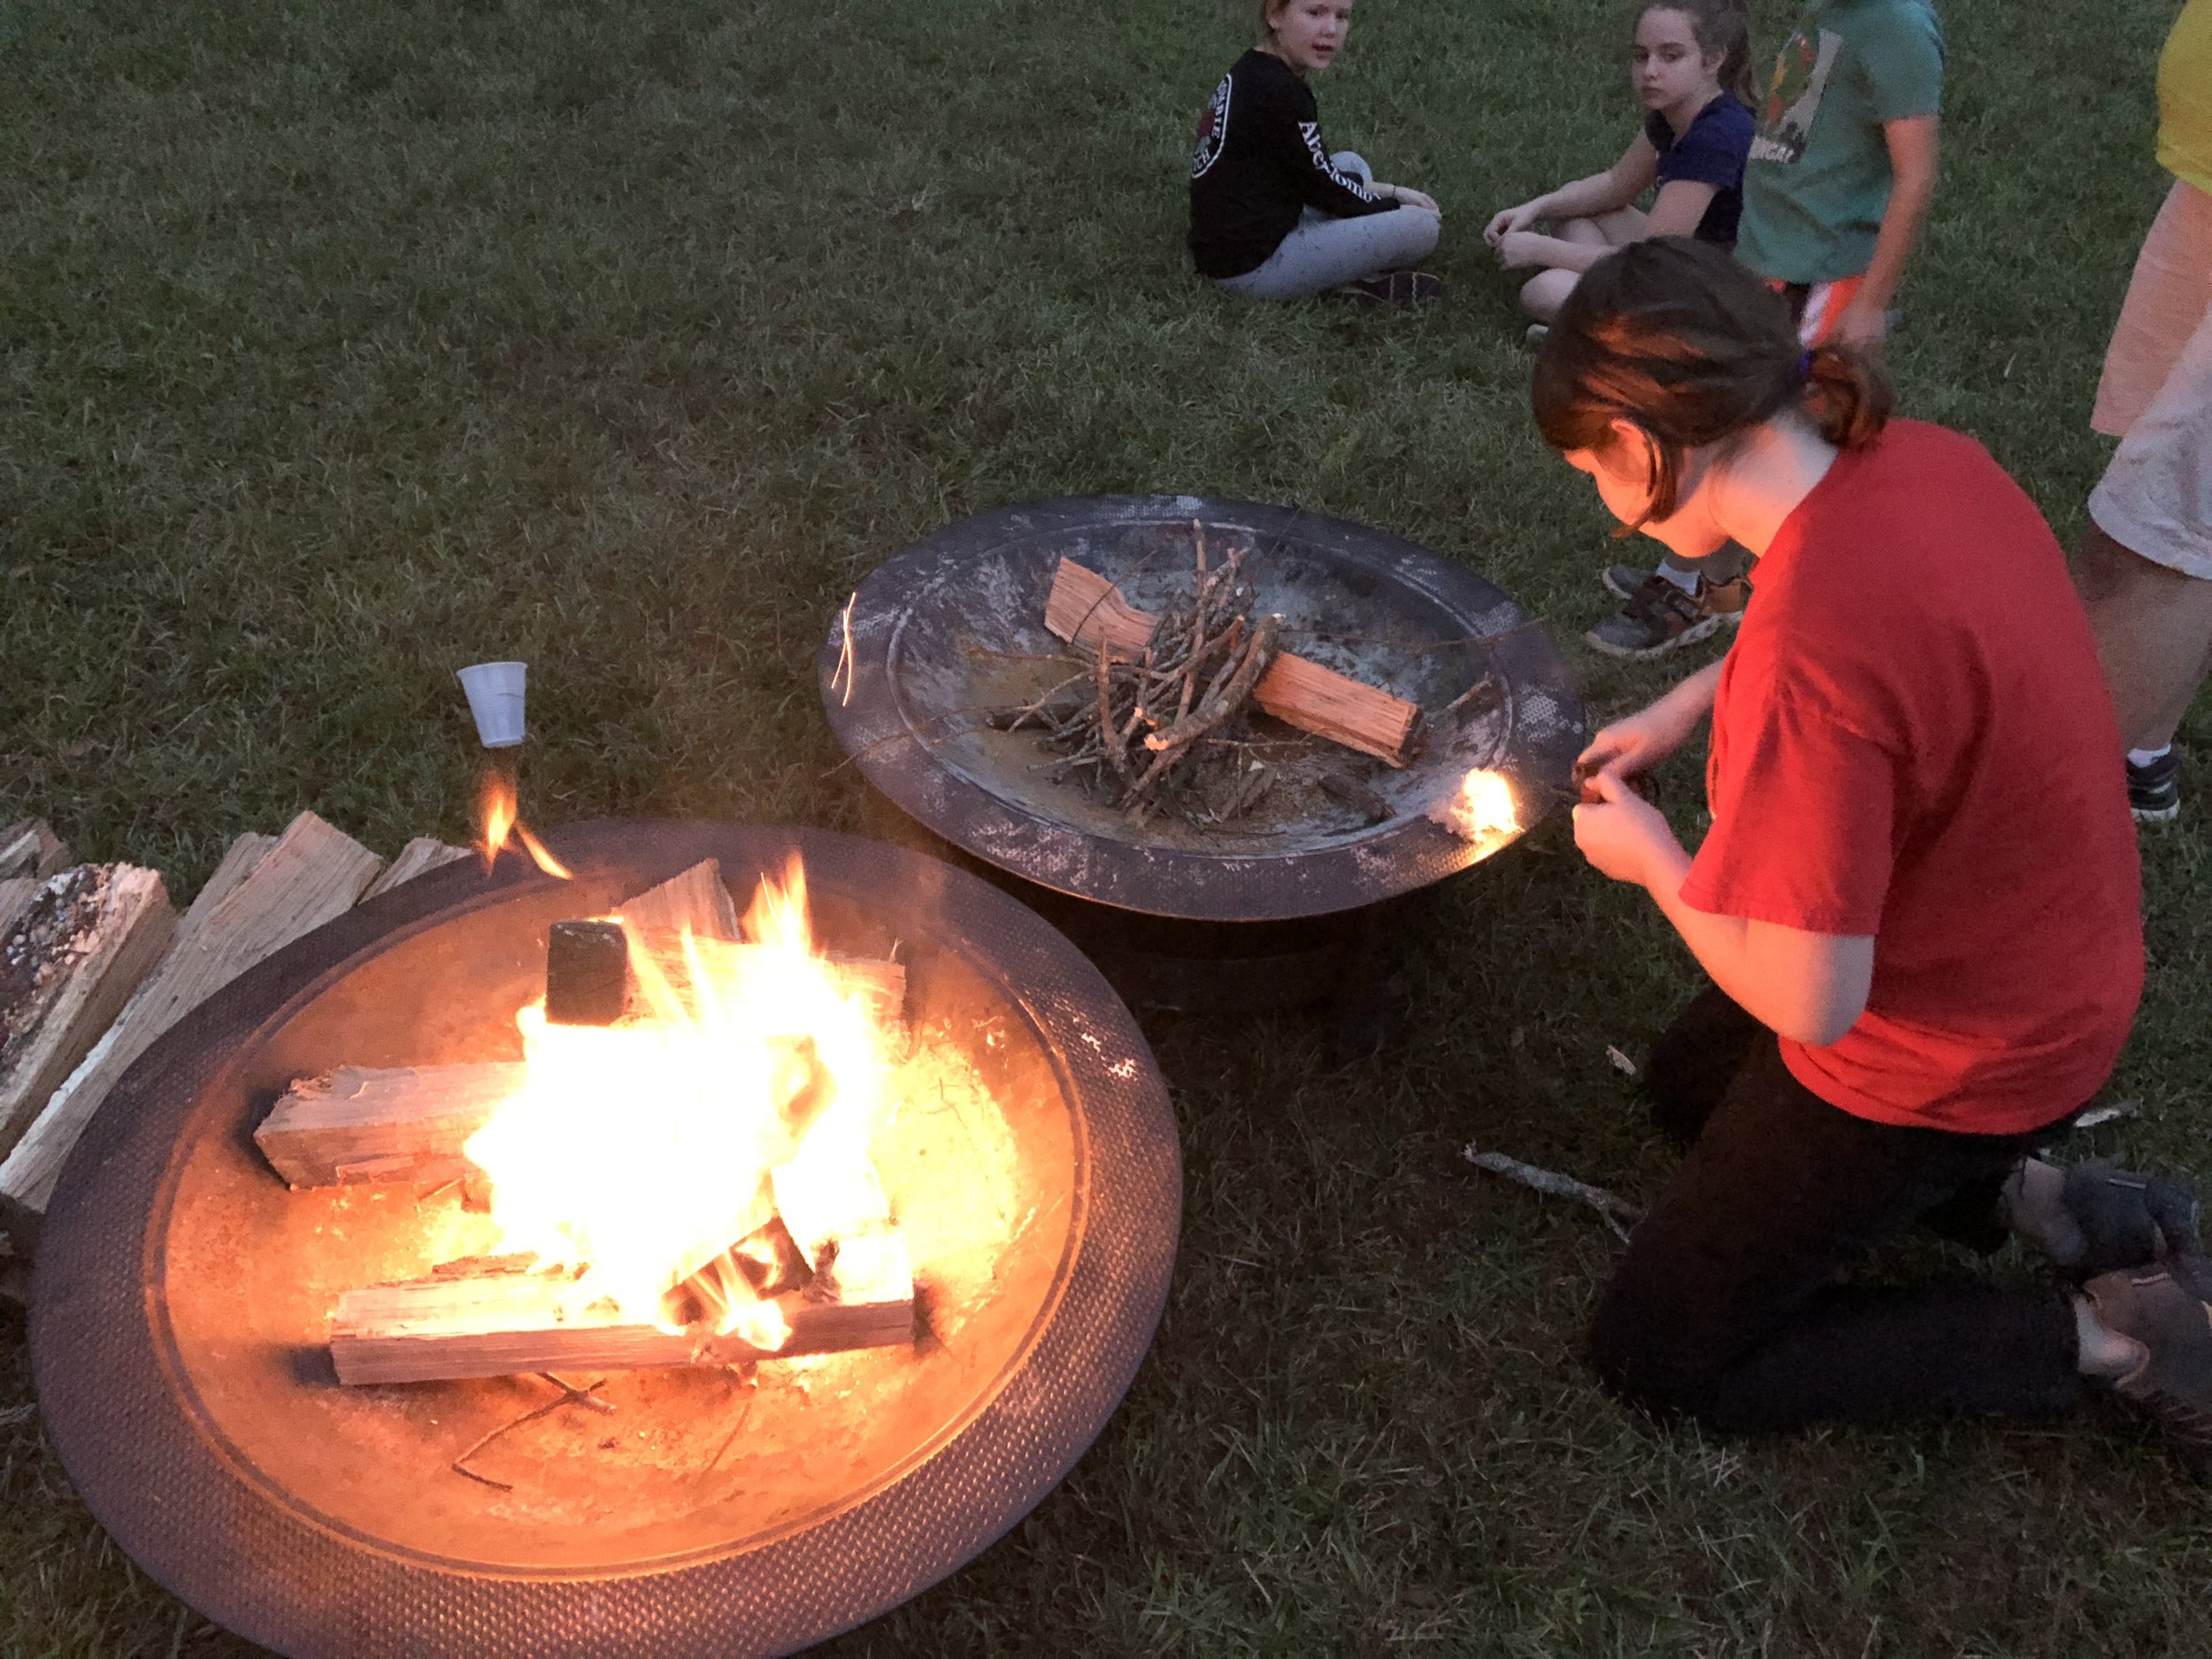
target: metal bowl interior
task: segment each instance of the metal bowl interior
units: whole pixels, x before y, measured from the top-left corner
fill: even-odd
[[[1500,849],[1510,837],[1469,843],[1425,817],[1473,768],[1498,769],[1512,782],[1524,829],[1540,820],[1560,797],[1583,734],[1582,712],[1563,664],[1537,621],[1477,572],[1368,526],[1255,503],[1185,497],[1102,497],[1027,504],[976,516],[940,530],[872,572],[830,628],[819,664],[825,707],[839,739],[876,787],[929,828],[992,864],[1062,893],[1155,914],[1210,920],[1263,920],[1316,915],[1374,902],[1442,879]],[[1283,616],[1287,649],[1418,704],[1425,715],[1413,754],[1402,770],[1254,715],[1255,752],[1274,770],[1275,782],[1254,810],[1221,824],[1193,825],[1164,812],[1142,823],[1050,767],[1056,756],[1034,729],[1006,733],[989,716],[1031,703],[1085,664],[1043,627],[1045,601],[1061,557],[1071,557],[1114,580],[1133,604],[1155,611],[1188,587],[1201,534],[1212,560],[1242,551],[1262,608]],[[1491,705],[1450,706],[1486,676],[1500,694]]]
[[[1164,1086],[1126,1011],[1059,936],[990,888],[913,855],[826,834],[682,825],[602,825],[554,838],[576,882],[464,868],[426,878],[295,948],[225,994],[196,1033],[169,1038],[131,1073],[132,1126],[73,1160],[50,1219],[33,1337],[42,1398],[62,1457],[96,1516],[159,1581],[222,1624],[287,1653],[716,1653],[784,1650],[872,1617],[961,1563],[1039,1501],[1103,1425],[1156,1325],[1178,1227],[1179,1172]],[[749,1379],[721,1368],[615,1373],[596,1391],[612,1412],[562,1408],[500,1436],[457,1474],[454,1460],[482,1437],[558,1394],[532,1378],[344,1389],[327,1361],[328,1314],[346,1287],[417,1275],[488,1242],[454,1194],[391,1185],[290,1193],[259,1158],[250,1133],[288,1079],[337,1064],[405,1064],[516,1057],[513,1011],[538,990],[549,923],[601,910],[702,856],[716,856],[741,888],[796,849],[805,856],[818,935],[832,949],[867,954],[902,941],[917,1036],[980,1083],[997,1112],[987,1178],[956,1193],[886,1175],[918,1237],[945,1237],[961,1207],[992,1207],[1007,1242],[988,1262],[936,1273],[918,1251],[923,1334],[917,1346],[762,1363]],[[951,1157],[979,1130],[955,1097],[920,1105],[900,1132],[907,1156]]]

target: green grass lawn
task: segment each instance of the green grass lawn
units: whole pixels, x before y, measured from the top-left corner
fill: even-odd
[[[1575,640],[1607,603],[1594,575],[1617,549],[1588,485],[1544,450],[1527,421],[1519,320],[1478,235],[1489,211],[1611,158],[1632,128],[1613,0],[1363,0],[1348,55],[1319,85],[1329,137],[1444,203],[1447,303],[1420,316],[1225,304],[1186,269],[1182,177],[1200,104],[1247,35],[1245,0],[674,0],[641,4],[10,4],[0,29],[0,818],[42,812],[87,856],[155,863],[188,898],[233,833],[313,808],[388,856],[411,833],[466,834],[474,752],[452,668],[511,654],[533,664],[527,802],[546,824],[607,812],[732,815],[923,841],[837,761],[812,680],[813,649],[859,573],[949,518],[1028,497],[1178,489],[1295,503],[1381,526],[1481,568]],[[1415,951],[1409,1034],[1383,1060],[1322,1079],[1309,1020],[1147,1019],[1176,1096],[1188,1171],[1183,1249],[1159,1340],[1123,1409],[1068,1482],[994,1551],[839,1651],[1979,1655],[2204,1653],[2212,1509],[2133,1421],[2105,1410],[2034,1431],[1969,1422],[1726,1442],[1653,1426],[1612,1404],[1578,1364],[1579,1330],[1616,1247],[1586,1214],[1471,1175],[1455,1153],[1471,1138],[1646,1197],[1670,1166],[1605,1048],[1639,1051],[1691,985],[1690,963],[1644,899],[1589,872],[1556,823],[1449,887]],[[1940,0],[1951,49],[1943,183],[1892,354],[1904,410],[1980,435],[2072,541],[2108,447],[2085,429],[2103,340],[2164,180],[2151,161],[2151,68],[2176,0]],[[0,1655],[245,1653],[135,1573],[74,1501],[33,1418],[0,1417]],[[2212,843],[2203,812],[2146,842],[2152,989],[2114,1086],[2142,1115],[2087,1136],[2090,1151],[2212,1172],[2203,1080],[2212,1076]],[[1609,662],[1565,645],[1595,714],[1632,706],[1680,671]],[[20,1316],[0,1316],[0,1415],[32,1400]],[[2193,723],[2197,800],[2212,803],[2212,707]],[[1795,8],[1764,6],[1765,50]]]

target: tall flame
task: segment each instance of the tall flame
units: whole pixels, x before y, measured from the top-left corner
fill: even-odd
[[[479,810],[483,831],[480,847],[488,873],[501,851],[518,840],[523,849],[542,872],[561,879],[572,879],[572,873],[549,850],[519,818],[516,787],[507,775],[495,771],[486,772]]]
[[[888,1227],[890,1213],[869,1151],[892,1067],[868,997],[814,952],[803,872],[795,862],[781,883],[764,879],[747,914],[745,945],[685,935],[645,948],[634,934],[630,956],[644,1012],[609,1027],[549,1024],[539,1002],[518,1014],[529,1067],[525,1084],[467,1143],[466,1156],[489,1175],[501,1251],[534,1251],[543,1263],[577,1269],[579,1306],[611,1296],[629,1317],[680,1325],[666,1312],[668,1294],[683,1286],[718,1330],[772,1349],[788,1334],[773,1304],[761,1301],[729,1250],[778,1213],[803,1252],[819,1267],[831,1241],[861,1238]]]

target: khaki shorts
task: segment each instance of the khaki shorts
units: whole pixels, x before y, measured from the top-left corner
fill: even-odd
[[[2212,303],[2212,196],[2177,180],[2145,239],[2108,350],[2091,422],[2095,432],[2123,438],[2163,387],[2183,349]]]
[[[2142,557],[2200,580],[2212,581],[2212,307],[2207,307],[2186,338],[2156,395],[2131,423],[2088,503],[2090,517],[2112,539]]]

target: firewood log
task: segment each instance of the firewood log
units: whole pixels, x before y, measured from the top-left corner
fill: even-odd
[[[673,936],[687,931],[698,938],[734,942],[741,937],[739,919],[733,895],[722,877],[718,860],[708,859],[628,900],[617,908],[615,914],[634,937]]]
[[[42,883],[40,879],[33,876],[0,879],[0,940],[12,933]]]
[[[428,836],[411,839],[392,863],[361,895],[365,902],[436,868],[475,856],[470,849],[455,847]]]
[[[47,879],[0,945],[0,1154],[14,1148],[53,1093],[97,1041],[169,946],[177,923],[157,872],[126,864],[78,866]]]
[[[1288,652],[1279,652],[1252,695],[1262,710],[1294,726],[1402,767],[1420,710],[1417,705]],[[1156,618],[1128,603],[1108,580],[1070,559],[1062,558],[1047,604],[1046,627],[1060,639],[1104,646],[1120,656],[1141,655]]]
[[[914,1331],[914,1288],[904,1244],[894,1233],[848,1242],[829,1271],[773,1302],[792,1333],[781,1348],[765,1350],[739,1337],[665,1332],[654,1324],[627,1321],[607,1302],[580,1308],[573,1281],[557,1275],[494,1271],[465,1277],[439,1277],[348,1292],[333,1319],[329,1349],[341,1383],[355,1386],[486,1377],[545,1371],[578,1371],[725,1363],[911,1342]]]
[[[0,1220],[20,1255],[31,1248],[62,1165],[87,1125],[130,1065],[164,1032],[224,985],[286,944],[349,909],[382,865],[378,857],[310,811],[301,813],[279,838],[248,832],[236,838],[178,930],[177,943],[100,1041],[47,1101],[35,1123],[0,1166]]]
[[[0,879],[27,877],[39,882],[72,864],[70,851],[42,819],[25,819],[0,832]]]
[[[443,1181],[475,1171],[462,1152],[465,1143],[524,1083],[526,1063],[508,1062],[384,1069],[348,1066],[292,1084],[254,1133],[257,1144],[277,1173],[296,1189],[366,1180]]]

